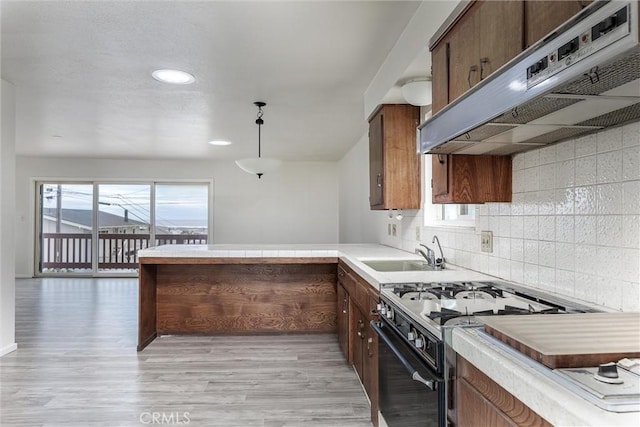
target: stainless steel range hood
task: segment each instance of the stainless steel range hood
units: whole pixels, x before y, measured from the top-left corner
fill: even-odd
[[[528,49],[492,75],[419,126],[419,151],[423,153],[442,154],[476,154],[505,155],[521,152],[634,120],[640,120],[640,47],[638,33],[638,1],[599,1],[592,4],[556,31],[557,35],[549,41],[539,43]]]

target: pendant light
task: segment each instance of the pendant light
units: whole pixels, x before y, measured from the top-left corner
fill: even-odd
[[[282,161],[274,158],[265,158],[261,157],[261,126],[264,124],[262,107],[266,106],[266,102],[253,102],[258,108],[257,118],[255,122],[258,126],[258,158],[248,158],[237,160],[236,163],[241,169],[251,174],[257,175],[259,180],[264,173],[273,172],[281,166]]]

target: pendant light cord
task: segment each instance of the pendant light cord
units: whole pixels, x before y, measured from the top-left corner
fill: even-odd
[[[262,118],[263,114],[262,107],[261,105],[257,105],[259,110],[257,116],[256,123],[258,126],[258,158],[262,157],[261,156],[261,126],[262,126],[264,122]]]

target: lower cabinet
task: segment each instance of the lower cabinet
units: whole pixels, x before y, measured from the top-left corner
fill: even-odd
[[[347,361],[351,362],[351,360],[349,345],[349,331],[350,323],[349,308],[350,304],[349,299],[349,295],[340,281],[337,286],[337,325],[339,344],[342,351]]]
[[[370,321],[377,318],[376,311],[379,295],[365,280],[361,278],[345,264],[341,262],[338,267],[338,338],[345,357],[354,367],[362,383],[371,403],[371,417],[373,424],[377,427],[378,417],[378,340],[377,335],[370,326]]]
[[[491,379],[472,364],[457,354],[456,363],[457,374],[455,382],[455,403],[457,415],[457,427],[476,426],[509,426],[546,427],[552,425]]]

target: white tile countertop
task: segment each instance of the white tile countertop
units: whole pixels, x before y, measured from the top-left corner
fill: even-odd
[[[452,333],[452,346],[455,351],[475,366],[549,422],[555,426],[640,426],[640,412],[617,413],[604,410],[598,407],[560,385],[556,381],[516,358],[490,340],[479,334],[479,328],[455,328]]]
[[[375,288],[378,289],[380,283],[405,282],[474,281],[485,280],[495,280],[491,276],[453,266],[447,265],[448,269],[435,271],[379,272],[366,265],[361,261],[398,259],[425,260],[418,255],[387,246],[375,244],[216,244],[214,245],[162,245],[141,250],[137,253],[139,258],[275,258],[296,258],[335,257],[341,259]]]

